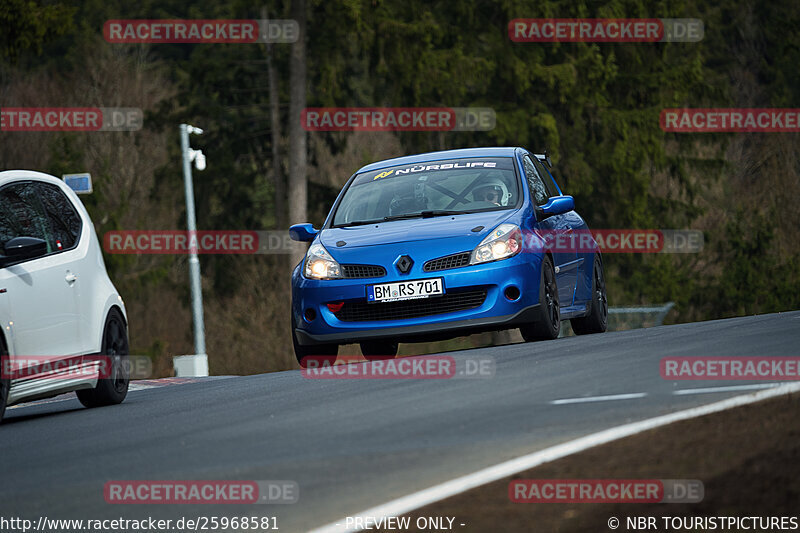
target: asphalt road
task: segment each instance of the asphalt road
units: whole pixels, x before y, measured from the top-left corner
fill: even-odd
[[[82,408],[76,399],[10,408],[0,429],[0,516],[38,519],[40,515],[89,519],[125,517],[275,516],[281,532],[305,531],[409,493],[533,451],[617,425],[709,403],[746,392],[719,391],[696,394],[674,394],[677,389],[716,387],[735,384],[730,382],[664,381],[659,374],[659,360],[666,356],[800,356],[800,311],[570,338],[450,353],[457,360],[491,358],[496,365],[494,376],[440,380],[310,380],[295,371],[204,381],[131,392],[123,405],[90,410]],[[293,505],[111,505],[104,502],[103,487],[108,480],[296,480],[301,498]],[[552,404],[556,400],[623,394],[635,395],[618,400]]]

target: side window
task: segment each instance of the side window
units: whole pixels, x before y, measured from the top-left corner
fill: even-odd
[[[559,193],[553,180],[548,172],[543,165],[538,159],[534,158],[533,162],[536,168],[544,183],[548,196],[549,197],[559,196]]]
[[[0,244],[4,248],[7,242],[11,239],[22,236],[39,238],[48,242],[48,251],[50,251],[49,222],[42,212],[36,205],[31,182],[25,182],[10,185],[0,190]]]
[[[4,247],[9,240],[21,236],[38,238],[47,242],[47,252],[51,253],[73,248],[77,243],[82,225],[78,214],[68,199],[58,187],[49,184],[36,182],[23,182],[10,185],[0,189],[0,247]]]
[[[543,181],[539,175],[536,168],[531,160],[530,156],[526,155],[523,158],[523,166],[525,171],[526,179],[531,195],[537,205],[542,205],[546,203],[549,197]]]
[[[78,240],[82,226],[81,219],[69,200],[58,187],[44,183],[35,183],[34,186],[38,194],[44,213],[48,219],[51,232],[49,243],[55,251],[70,249],[75,246]]]

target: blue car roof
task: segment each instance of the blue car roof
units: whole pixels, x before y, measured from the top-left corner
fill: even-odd
[[[476,157],[513,157],[518,147],[484,147],[482,148],[476,148],[460,149],[432,152],[394,158],[376,162],[365,166],[358,170],[357,173],[365,172],[398,165],[411,164],[448,159]]]

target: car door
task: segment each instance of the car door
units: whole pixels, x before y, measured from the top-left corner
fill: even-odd
[[[560,306],[565,307],[570,306],[573,302],[574,291],[577,278],[577,251],[574,247],[562,244],[569,241],[562,239],[553,239],[557,244],[552,249]],[[523,166],[532,200],[537,206],[542,206],[553,196],[559,195],[552,180],[538,161],[527,154],[523,156]],[[550,237],[563,236],[569,237],[573,230],[569,222],[568,217],[562,214],[550,216],[538,222],[538,227],[546,233],[550,233]]]
[[[88,322],[93,315],[90,308],[95,303],[89,290],[91,286],[89,280],[97,266],[96,257],[77,249],[82,236],[83,222],[74,205],[58,186],[37,181],[34,185],[44,213],[48,220],[51,231],[51,245],[61,256],[62,262],[65,266],[64,279],[75,303],[75,310],[77,322],[74,331],[77,338],[73,353],[85,354],[97,351],[96,340],[89,335],[94,330],[93,325]]]
[[[559,286],[559,299],[562,306],[567,306],[575,303],[575,287],[581,272],[584,267],[580,243],[581,232],[586,229],[586,225],[578,213],[574,211],[569,211],[557,216],[558,231],[571,236],[563,250],[563,262],[558,270],[564,281],[564,290],[563,297]],[[533,164],[542,180],[549,199],[561,195],[552,176],[537,157],[532,157]]]
[[[48,361],[79,353],[79,324],[74,282],[71,277],[71,258],[53,228],[40,197],[39,181],[20,181],[4,186],[0,191],[0,247],[5,247],[6,242],[15,237],[25,236],[38,238],[46,241],[48,247],[46,255],[12,264],[0,269],[0,291],[5,290],[0,296],[6,298],[10,324],[3,324],[12,332],[15,358],[26,361]]]

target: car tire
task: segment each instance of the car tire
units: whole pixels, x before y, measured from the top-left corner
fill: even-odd
[[[293,344],[293,348],[298,362],[301,368],[306,368],[308,362],[307,358],[313,357],[318,366],[329,366],[333,364],[337,358],[338,352],[338,345],[334,344],[322,344],[305,346],[298,343],[295,332],[296,326],[296,321],[292,313],[291,323],[292,329],[291,333]]]
[[[6,408],[8,396],[10,388],[10,378],[0,378],[0,422],[1,422]],[[6,362],[8,356],[8,352],[2,339],[0,339],[0,368],[7,369]],[[1,371],[5,374],[5,370]]]
[[[384,341],[367,341],[360,343],[362,354],[367,361],[390,359],[395,358],[398,352],[399,345],[398,342]]]
[[[592,281],[592,297],[589,312],[585,317],[571,319],[571,324],[574,334],[579,335],[601,333],[605,332],[607,328],[608,318],[608,306],[602,261],[598,255],[595,255],[593,266]]]
[[[540,279],[539,301],[538,316],[536,320],[519,328],[524,340],[528,342],[554,339],[558,337],[560,329],[560,316],[558,291],[553,263],[550,257],[545,255],[542,261]]]
[[[86,389],[75,391],[79,400],[87,408],[119,404],[125,399],[129,386],[129,345],[127,327],[120,311],[116,309],[112,309],[107,316],[103,332],[101,355],[108,356],[109,378],[98,379],[97,385],[92,389]]]

